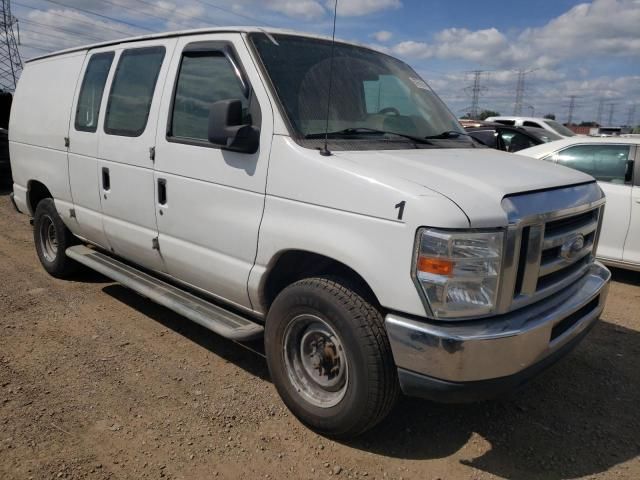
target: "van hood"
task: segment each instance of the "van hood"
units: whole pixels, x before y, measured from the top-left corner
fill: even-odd
[[[507,225],[506,214],[501,205],[502,199],[507,195],[537,190],[561,187],[595,181],[592,177],[581,172],[544,161],[502,152],[491,149],[415,149],[417,150],[357,151],[334,151],[334,155],[348,162],[354,162],[382,181],[394,177],[420,185],[445,196],[458,205],[468,218],[471,227],[493,227]]]

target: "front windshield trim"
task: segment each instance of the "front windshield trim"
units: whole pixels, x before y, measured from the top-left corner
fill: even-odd
[[[276,105],[290,137],[300,145],[306,148],[313,148],[305,143],[306,134],[295,127],[285,107],[272,78],[258,49],[254,40],[265,33],[259,32],[250,32],[245,34],[248,47],[261,74],[268,90]],[[347,47],[365,50],[389,59],[402,65],[415,75],[417,79],[425,83],[428,89],[437,99],[440,103],[443,109],[449,114],[451,118],[455,119],[456,117],[446,104],[440,98],[433,90],[411,66],[405,62],[393,56],[365,45],[360,45],[342,41],[336,40],[336,45],[343,45]],[[288,37],[299,38],[322,43],[331,43],[331,39],[320,38],[311,36],[284,33],[276,35],[279,37]],[[455,141],[461,138],[472,138],[465,131],[461,125],[460,127],[459,136],[446,139]],[[474,148],[475,142],[471,141],[471,146],[467,145],[461,145],[462,148]],[[333,137],[332,142],[340,141],[341,140]],[[403,135],[400,133],[394,133],[394,135]],[[424,144],[429,144],[425,140]]]
[[[298,142],[300,140],[290,120],[280,99],[276,89],[261,56],[258,51],[254,43],[254,38],[258,35],[266,35],[266,32],[252,32],[244,34],[248,41],[246,43],[251,54],[266,85],[270,99],[274,100],[279,113],[291,138]],[[273,38],[270,32],[267,37],[273,42]]]

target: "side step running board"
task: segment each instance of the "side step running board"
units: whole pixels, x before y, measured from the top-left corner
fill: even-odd
[[[222,336],[237,341],[253,340],[262,336],[264,330],[262,326],[212,303],[206,301],[196,296],[102,253],[80,245],[71,247],[66,250],[66,255],[78,262],[108,277],[147,298],[185,317]]]

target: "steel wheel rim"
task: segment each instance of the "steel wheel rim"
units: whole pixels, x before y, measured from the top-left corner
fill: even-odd
[[[317,407],[328,408],[335,406],[344,398],[348,383],[348,366],[346,354],[341,339],[330,325],[318,316],[307,314],[303,314],[295,317],[288,325],[284,337],[283,349],[286,369],[289,380],[298,393],[307,401]]]
[[[47,215],[42,218],[39,231],[40,237],[40,241],[42,248],[42,252],[45,258],[49,262],[54,262],[57,256],[58,248],[58,240],[55,225],[51,217]]]

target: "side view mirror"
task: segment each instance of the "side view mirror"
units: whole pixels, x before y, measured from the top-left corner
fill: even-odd
[[[210,142],[227,150],[245,153],[255,153],[259,145],[259,130],[250,124],[242,124],[242,102],[238,99],[230,99],[216,102],[212,104],[209,111],[208,138]]]

